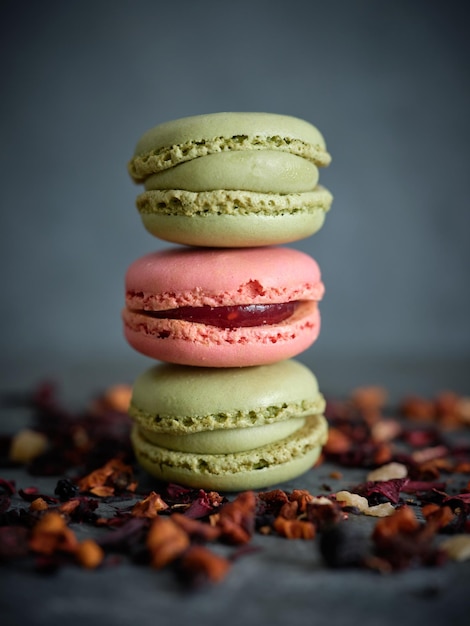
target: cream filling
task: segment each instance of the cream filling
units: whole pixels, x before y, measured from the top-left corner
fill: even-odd
[[[225,152],[203,156],[151,175],[145,181],[145,190],[163,190],[176,189],[197,192],[220,190],[242,190],[265,193],[278,193],[285,194],[312,191],[318,183],[319,175],[318,168],[311,162],[301,157],[285,152],[267,150],[263,151],[245,151]]]
[[[265,425],[246,428],[222,429],[203,431],[185,435],[158,433],[140,427],[141,435],[150,442],[167,449],[183,452],[201,454],[225,454],[243,452],[276,442],[289,436],[304,426],[306,418],[300,417]]]

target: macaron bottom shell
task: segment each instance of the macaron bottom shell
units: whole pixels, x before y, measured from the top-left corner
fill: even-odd
[[[237,215],[198,214],[193,216],[171,215],[141,212],[141,219],[144,227],[151,234],[168,242],[194,246],[212,247],[216,240],[219,247],[232,247],[243,248],[274,245],[288,243],[307,238],[321,229],[325,220],[325,209],[315,207],[307,211],[301,210],[274,215],[265,214]]]
[[[249,489],[257,489],[274,485],[293,479],[308,471],[316,462],[327,437],[327,427],[325,418],[320,415],[307,417],[305,425],[286,438],[251,450],[236,453],[222,454],[200,454],[180,452],[164,448],[148,441],[137,426],[132,429],[131,438],[136,457],[141,467],[151,475],[162,481],[173,482],[191,487],[224,491],[237,491]]]

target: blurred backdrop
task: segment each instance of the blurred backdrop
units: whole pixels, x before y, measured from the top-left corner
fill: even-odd
[[[358,362],[367,358],[410,362],[456,358],[468,366],[470,354],[470,250],[469,181],[470,112],[468,4],[456,1],[428,0],[381,2],[374,0],[241,0],[231,4],[216,0],[117,0],[45,1],[3,0],[0,5],[1,86],[0,113],[1,143],[0,196],[1,346],[2,382],[9,385],[19,372],[37,377],[81,363],[85,367],[108,361],[122,364],[120,376],[147,367],[148,360],[132,352],[122,338],[120,315],[125,270],[132,261],[152,249],[169,245],[152,238],[142,227],[134,203],[138,189],[127,176],[126,165],[141,134],[156,124],[183,116],[221,111],[264,111],[294,115],[312,122],[323,132],[333,158],[331,166],[321,172],[321,181],[336,197],[321,232],[294,245],[314,256],[321,266],[327,292],[322,304],[323,324],[320,340],[302,358],[321,371],[322,363],[336,364],[328,375],[345,362],[352,377]]]

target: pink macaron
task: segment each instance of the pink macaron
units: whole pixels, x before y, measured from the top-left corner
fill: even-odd
[[[126,339],[133,348],[145,355],[154,359],[178,364],[209,367],[242,367],[268,364],[296,356],[308,348],[317,339],[320,329],[320,319],[318,304],[324,293],[320,270],[315,260],[303,252],[285,247],[233,248],[225,249],[180,247],[151,253],[135,261],[129,268],[126,275],[126,306],[123,312],[124,331]]]

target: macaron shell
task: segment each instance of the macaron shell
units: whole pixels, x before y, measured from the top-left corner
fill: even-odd
[[[230,454],[195,454],[178,452],[165,449],[148,442],[141,434],[137,425],[132,429],[131,439],[138,462],[147,472],[161,480],[200,488],[227,491],[233,491],[262,488],[292,479],[310,469],[318,458],[327,437],[327,425],[324,417],[317,415],[307,419],[305,426],[286,439],[249,451]]]
[[[143,225],[150,234],[169,242],[187,245],[212,247],[216,240],[219,247],[235,247],[242,248],[283,244],[300,240],[312,235],[322,228],[333,199],[329,191],[319,185],[314,191],[291,194],[281,194],[226,190],[220,190],[205,192],[194,192],[179,190],[171,190],[165,191],[151,190],[138,195],[136,203]]]
[[[177,189],[198,192],[217,190],[243,190],[266,193],[293,193],[311,191],[317,185],[319,174],[317,167],[309,161],[298,156],[284,152],[269,150],[262,151],[247,151],[225,152],[197,158],[148,177],[145,182],[145,190],[162,190]]]
[[[158,433],[180,434],[184,435],[210,430],[252,428],[324,412],[325,400],[319,391],[317,379],[311,370],[301,363],[292,359],[277,362],[271,365],[242,368],[222,368],[188,367],[163,363],[157,364],[143,372],[134,382],[129,411],[131,416],[141,428]]]
[[[292,153],[312,161],[317,165],[328,165],[332,159],[326,150],[324,138],[317,128],[305,121],[294,117],[267,113],[240,113],[228,112],[188,117],[171,121],[152,128],[143,135],[137,144],[133,158],[128,165],[129,173],[136,182],[142,182],[149,175],[190,160],[211,154],[226,151],[274,149]]]
[[[279,324],[229,329],[178,320],[150,318],[125,309],[123,313],[125,339],[135,350],[151,358],[171,363],[194,366],[215,367],[243,367],[268,364],[297,356],[312,345],[320,333],[320,314],[314,302],[303,304],[294,315]]]
[[[184,248],[172,248],[146,255],[132,263],[125,276],[126,305],[131,311],[172,309],[181,306],[225,306],[245,304],[279,303],[297,300],[307,300],[318,301],[322,298],[324,291],[320,270],[314,259],[299,250],[279,247],[261,247],[244,249]]]

